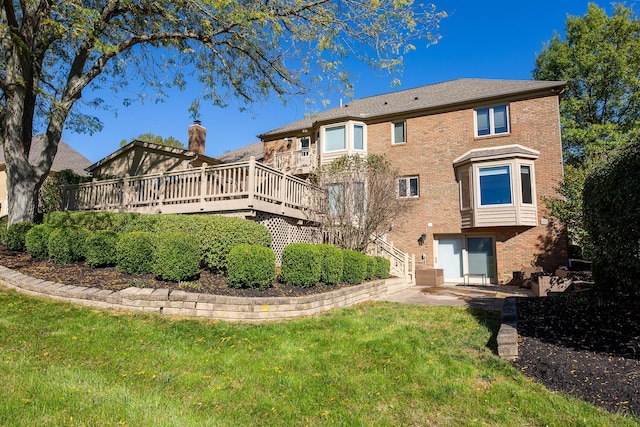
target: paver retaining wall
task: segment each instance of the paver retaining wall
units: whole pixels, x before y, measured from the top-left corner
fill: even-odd
[[[314,315],[331,309],[344,307],[384,296],[388,291],[387,281],[383,280],[374,281],[355,286],[347,287],[326,293],[297,297],[260,297],[256,298],[224,296],[174,290],[131,287],[118,291],[60,284],[30,277],[0,265],[0,284],[24,293],[37,296],[44,296],[97,308],[135,310],[158,313],[164,315],[206,318],[233,321],[258,321],[288,319]]]

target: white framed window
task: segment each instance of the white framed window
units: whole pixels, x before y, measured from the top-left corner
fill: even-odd
[[[479,108],[474,111],[475,127],[475,133],[477,137],[509,133],[509,111],[507,105],[499,105],[497,106]]]
[[[343,214],[345,205],[345,189],[343,183],[335,183],[326,185],[328,195],[329,209],[329,213],[331,216],[335,216]]]
[[[416,176],[399,177],[397,181],[398,185],[397,188],[397,193],[399,198],[412,198],[419,197],[419,178],[420,177]]]
[[[520,176],[522,204],[533,205],[533,186],[532,169],[532,165],[524,165],[520,164]]]
[[[478,167],[480,206],[495,205],[508,205],[512,204],[511,171],[511,165],[495,165],[497,166],[482,167]]]
[[[362,123],[349,121],[349,122],[333,125],[323,127],[321,131],[322,139],[322,152],[326,153],[330,153],[342,151],[349,153],[353,151],[365,151],[367,135],[366,125]]]
[[[406,144],[406,121],[400,121],[392,123],[392,144]]]
[[[310,137],[301,137],[303,138],[299,138],[299,149],[301,152],[302,157],[306,157],[309,156],[310,146]]]

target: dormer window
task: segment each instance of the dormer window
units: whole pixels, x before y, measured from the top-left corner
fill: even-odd
[[[476,135],[477,137],[493,135],[504,134],[509,132],[509,128],[508,105],[499,105],[497,106],[481,108],[475,110],[475,123]]]

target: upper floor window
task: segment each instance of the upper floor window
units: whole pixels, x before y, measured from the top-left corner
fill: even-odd
[[[348,122],[343,124],[326,126],[322,128],[322,152],[327,153],[342,151],[362,151],[366,150],[366,125],[355,122]]]
[[[509,132],[509,124],[508,109],[507,105],[496,106],[476,109],[475,112],[476,136],[481,136],[501,134]]]
[[[522,204],[533,204],[532,179],[531,165],[521,165],[520,168],[521,184]]]
[[[324,151],[326,152],[344,150],[346,149],[346,129],[344,125],[338,126],[325,128],[324,133]]]
[[[407,177],[402,177],[398,179],[398,197],[403,198],[419,197],[419,176],[409,176]]]
[[[480,206],[512,204],[511,179],[510,165],[499,165],[501,166],[483,167],[478,168],[479,179],[480,201]]]
[[[399,122],[393,122],[393,133],[392,144],[402,144],[406,143],[406,121]]]

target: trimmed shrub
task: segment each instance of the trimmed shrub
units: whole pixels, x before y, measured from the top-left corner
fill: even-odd
[[[97,230],[89,234],[86,240],[84,249],[86,264],[88,267],[93,268],[103,266],[111,266],[116,264],[117,260],[117,251],[116,251],[119,235],[115,231],[107,230]]]
[[[386,279],[390,277],[390,260],[380,256],[376,256],[375,259],[376,263],[376,267],[374,276],[375,276],[381,279]]]
[[[366,256],[367,260],[367,269],[365,277],[365,280],[370,280],[375,277],[376,277],[377,267],[377,262],[374,257],[370,256]]]
[[[344,263],[342,280],[347,283],[352,284],[359,284],[363,282],[367,274],[368,260],[365,254],[352,250],[344,249],[346,250],[342,250]]]
[[[26,251],[25,242],[25,238],[27,233],[34,225],[33,223],[25,222],[13,224],[8,227],[5,237],[5,243],[10,250],[17,251]]]
[[[306,243],[293,243],[286,246],[282,252],[282,268],[280,276],[280,280],[292,286],[307,287],[313,287],[320,281],[321,271],[320,252],[316,246]]]
[[[334,246],[326,244],[315,245],[320,253],[321,267],[320,282],[333,285],[339,283],[342,278],[343,270],[343,258],[342,251],[338,248]]]
[[[153,272],[154,241],[152,233],[137,231],[133,232],[123,233],[119,238],[116,246],[117,258],[116,263],[117,267],[121,272],[129,274],[145,274]]]
[[[233,247],[227,257],[228,286],[236,288],[240,288],[244,287],[262,290],[266,289],[272,285],[276,275],[275,255],[272,249],[263,246],[244,244]]]
[[[200,271],[200,248],[198,242],[188,233],[172,231],[159,234],[155,240],[154,262],[152,271],[157,278],[174,282],[193,279],[199,275]]]
[[[5,239],[7,231],[8,223],[8,216],[4,216],[0,217],[0,244],[6,244]]]
[[[585,180],[583,194],[583,210],[584,226],[593,249],[592,260],[592,269],[596,287],[603,297],[619,297],[640,300],[640,257],[639,253],[640,231],[640,197],[640,141],[635,141],[622,149],[609,159],[596,166]]]
[[[26,234],[25,239],[25,244],[26,250],[32,258],[39,260],[47,259],[49,256],[48,244],[50,235],[54,228],[45,224],[33,226]]]
[[[58,228],[54,228],[49,235],[48,248],[49,257],[56,263],[61,264],[68,264],[78,262],[83,258],[84,244],[88,234],[86,229],[74,227],[62,227]]]
[[[61,212],[51,212],[44,215],[43,223],[53,226],[58,227],[68,226],[85,228],[90,231],[105,230],[109,230],[118,232],[137,231],[153,231],[145,229],[136,229],[135,225],[138,221],[144,223],[144,220],[139,220],[140,217],[150,218],[153,222],[158,215],[147,215],[135,213],[97,212],[81,212],[63,211]]]

